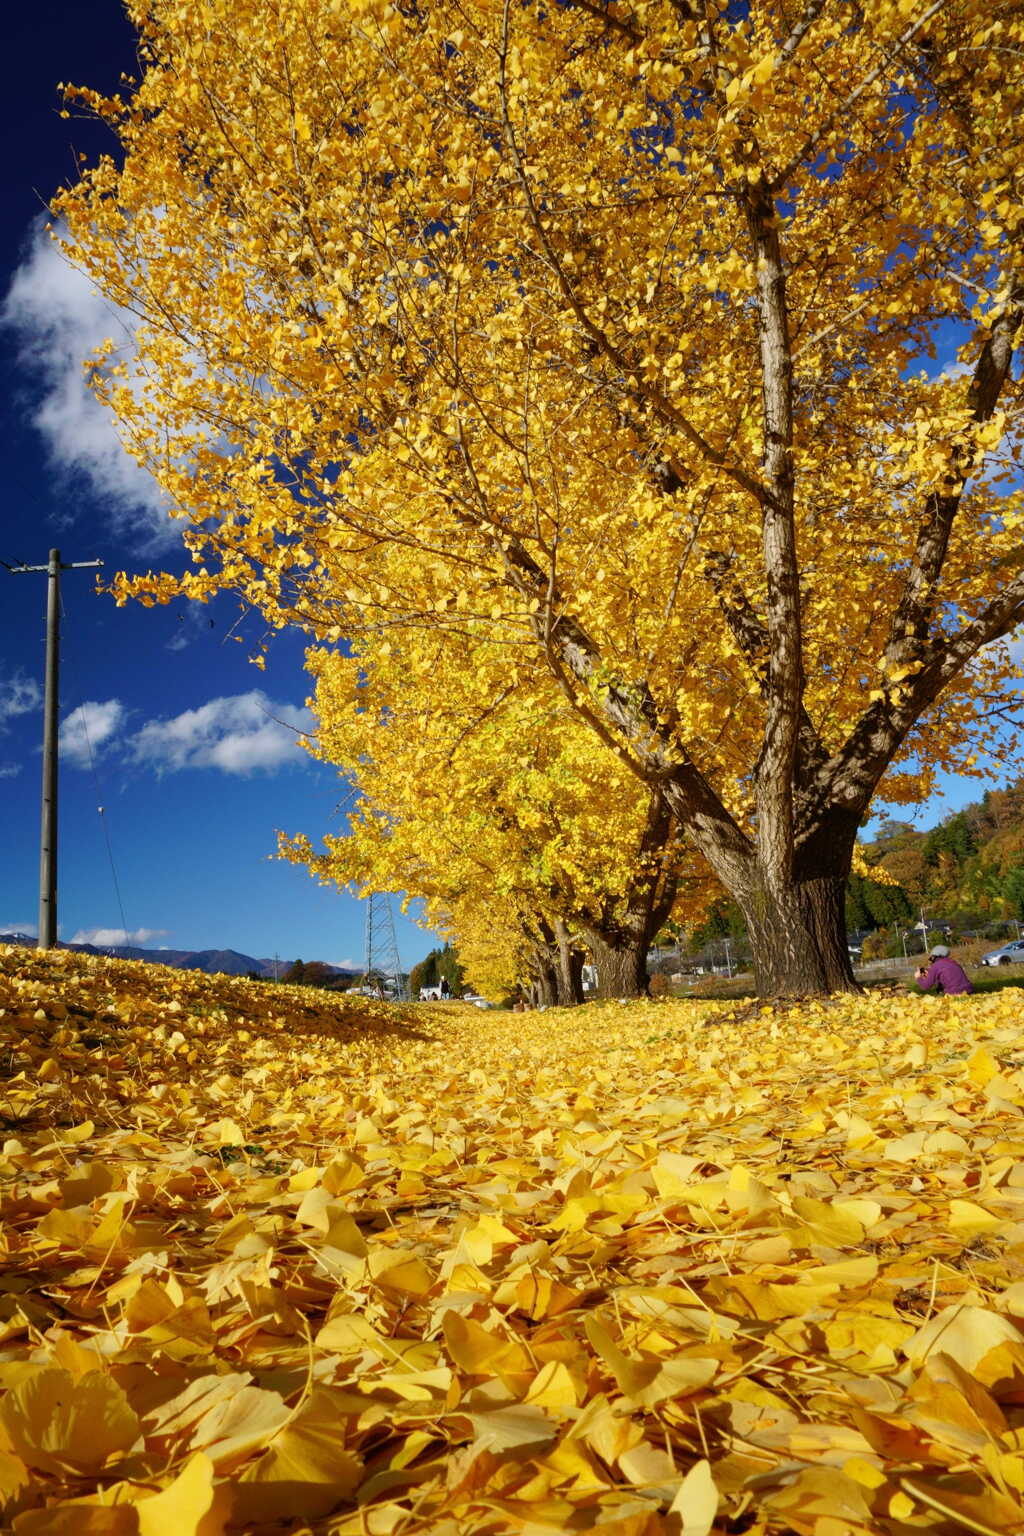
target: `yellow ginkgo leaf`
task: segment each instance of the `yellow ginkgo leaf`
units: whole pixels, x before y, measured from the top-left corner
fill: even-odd
[[[195,1453],[174,1480],[161,1492],[141,1501],[137,1506],[139,1536],[220,1536],[224,1528],[228,1500],[226,1496],[220,1501],[221,1512],[214,1511],[216,1495],[213,1465],[205,1454]]]
[[[139,1438],[140,1424],[122,1388],[106,1372],[92,1371],[75,1380],[69,1372],[58,1368],[40,1368],[7,1393],[0,1405],[0,1423],[12,1449],[29,1466],[54,1473],[67,1465],[82,1474],[95,1473],[132,1450]]]
[[[364,1476],[362,1459],[344,1446],[346,1416],[339,1394],[323,1388],[314,1390],[296,1415],[275,1435],[259,1459],[245,1470],[235,1490],[234,1518],[250,1523],[290,1518],[317,1519],[350,1497]]]

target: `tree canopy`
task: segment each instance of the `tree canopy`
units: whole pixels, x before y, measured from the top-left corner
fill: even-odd
[[[322,853],[305,837],[283,841],[283,849],[328,882],[347,884],[362,895],[375,888],[407,892],[424,900],[430,925],[452,935],[474,986],[508,991],[527,969],[552,976],[553,1000],[581,1001],[579,978],[571,980],[569,951],[585,945],[597,963],[599,991],[612,997],[646,990],[646,949],[669,912],[692,913],[702,910],[710,883],[705,866],[688,850],[660,796],[644,785],[584,726],[549,676],[538,670],[531,683],[502,691],[489,669],[508,664],[494,645],[448,634],[432,639],[433,669],[427,677],[412,662],[419,638],[405,633],[400,638],[347,655],[326,647],[310,652],[307,662],[316,679],[314,752],[344,773],[356,795],[345,834],[325,837]]]
[[[761,989],[788,993],[852,985],[841,910],[856,828],[876,792],[907,801],[926,793],[935,769],[973,763],[1004,722],[1009,636],[1024,615],[1019,468],[1022,395],[1013,368],[1024,308],[1020,234],[1024,218],[1024,18],[1015,0],[807,0],[801,5],[699,1],[394,6],[389,0],[208,0],[203,6],[133,2],[144,71],[120,99],[73,93],[112,123],[121,146],[58,200],[73,258],[138,319],[132,365],[106,351],[92,369],[133,450],[156,474],[184,518],[197,571],[121,584],[145,600],[237,589],[275,624],[302,623],[322,642],[416,634],[410,666],[431,670],[430,633],[453,628],[487,636],[504,659],[502,689],[541,664],[590,731],[663,801],[748,920]]]

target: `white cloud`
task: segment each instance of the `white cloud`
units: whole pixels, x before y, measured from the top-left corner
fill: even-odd
[[[38,933],[37,924],[29,922],[21,923],[0,923],[0,936],[14,934],[20,934],[35,938]]]
[[[0,779],[8,779],[17,776],[21,771],[22,765],[16,762],[10,761],[0,762]]]
[[[299,736],[312,729],[313,719],[309,709],[271,701],[260,689],[242,694],[216,698],[198,708],[184,712],[168,720],[148,722],[130,741],[133,759],[160,772],[212,767],[229,774],[246,775],[258,770],[270,771],[300,760]]]
[[[135,930],[127,930],[120,928],[95,927],[90,929],[80,929],[73,936],[70,942],[78,944],[90,944],[98,947],[131,945],[142,946],[153,938],[165,936],[168,930],[155,930],[142,927]]]
[[[30,713],[41,707],[43,700],[42,690],[36,681],[19,670],[6,679],[0,679],[0,730],[5,729],[10,720],[21,715]]]
[[[218,698],[168,719],[149,721],[131,735],[124,730],[128,714],[120,700],[87,701],[70,713],[60,725],[59,748],[63,763],[84,769],[104,750],[117,743],[129,761],[160,773],[211,767],[231,775],[247,775],[257,771],[269,772],[303,760],[298,739],[313,728],[313,717],[307,708],[273,701],[260,689]]]
[[[71,712],[61,724],[59,732],[59,753],[63,762],[79,768],[89,768],[92,760],[119,730],[125,720],[125,709],[118,699],[104,701],[87,701]]]
[[[937,374],[933,375],[933,382],[945,382],[968,377],[974,373],[975,365],[971,363],[957,361],[955,358],[946,362]]]
[[[67,474],[83,474],[108,507],[116,533],[132,534],[149,548],[177,541],[177,535],[167,517],[167,501],[152,477],[129,456],[120,443],[112,414],[98,401],[86,385],[82,362],[110,337],[118,347],[110,362],[132,362],[135,320],[101,296],[88,278],[68,263],[41,223],[34,228],[26,257],[15,272],[0,312],[0,321],[18,334],[21,362],[39,379],[40,392],[32,421],[45,440],[52,463]]]

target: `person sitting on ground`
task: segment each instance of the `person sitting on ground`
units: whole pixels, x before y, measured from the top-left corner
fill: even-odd
[[[973,985],[962,967],[951,958],[949,948],[940,944],[931,949],[929,957],[931,963],[927,968],[919,967],[915,973],[915,978],[919,987],[926,991],[937,986],[940,991],[948,995],[974,993]]]

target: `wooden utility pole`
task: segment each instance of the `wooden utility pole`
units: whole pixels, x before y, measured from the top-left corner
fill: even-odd
[[[58,737],[60,603],[60,572],[64,570],[101,567],[102,561],[62,563],[58,549],[51,549],[47,565],[23,565],[6,567],[15,574],[47,572],[48,580],[43,743],[41,812],[39,917],[37,947],[45,950],[56,944],[57,926],[57,861]]]

